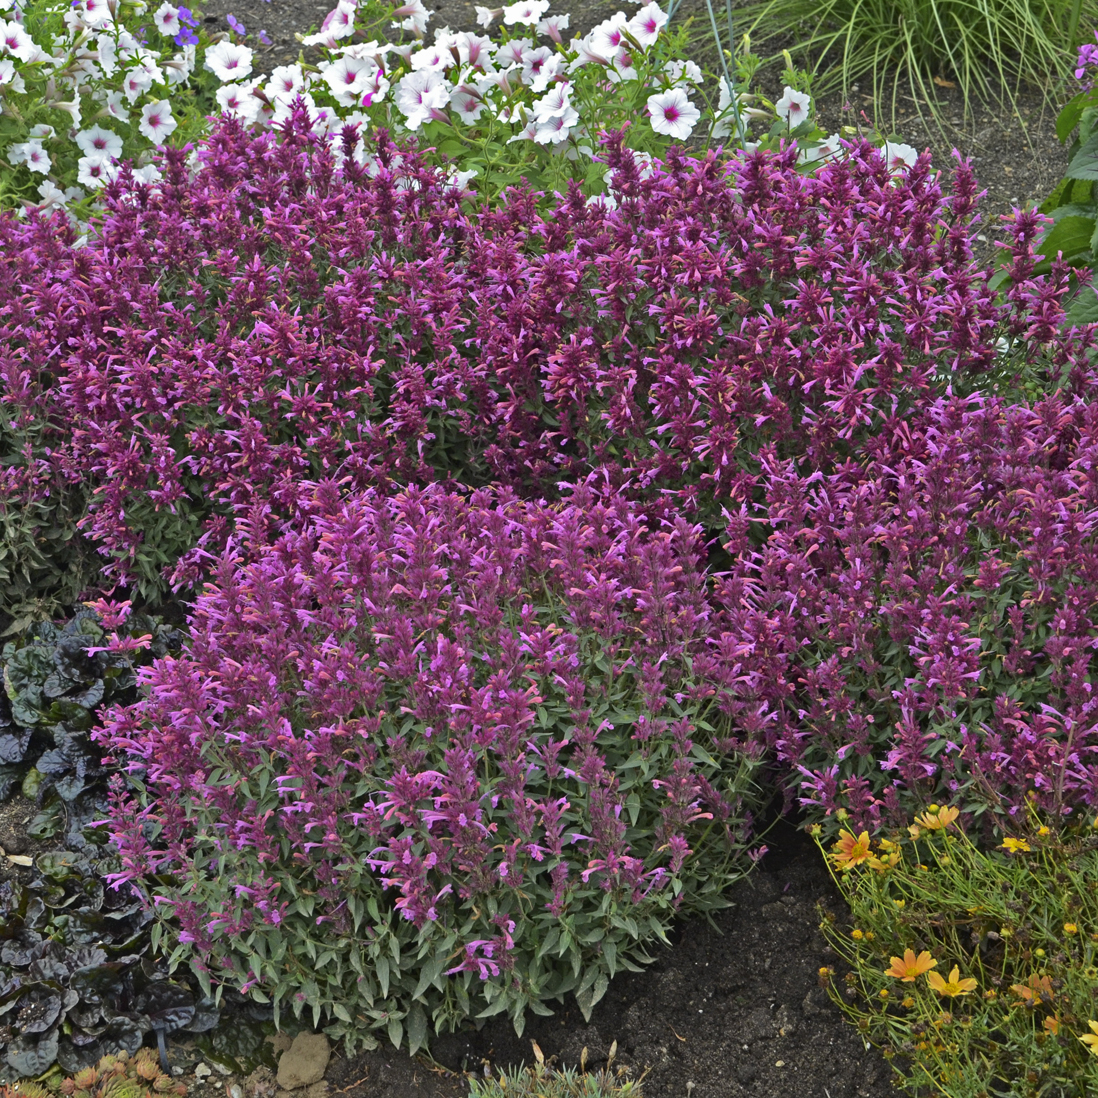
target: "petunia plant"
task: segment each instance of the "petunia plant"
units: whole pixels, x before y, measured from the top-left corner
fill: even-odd
[[[0,20],[0,171],[0,206],[33,207],[45,211],[64,207],[84,217],[94,204],[94,195],[117,173],[120,159],[132,159],[136,178],[150,183],[160,176],[149,154],[170,139],[180,144],[197,139],[207,128],[206,116],[212,105],[212,73],[196,73],[196,63],[210,42],[192,10],[163,3],[151,14],[143,0],[37,0],[25,5],[6,0],[7,21]]]

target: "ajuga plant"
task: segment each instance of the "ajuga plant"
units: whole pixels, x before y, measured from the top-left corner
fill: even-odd
[[[57,851],[37,855],[33,872],[27,884],[8,879],[0,887],[0,1081],[39,1077],[56,1066],[70,1073],[91,1067],[104,1055],[138,1051],[149,1034],[169,1035],[185,1027],[192,1035],[212,1028],[220,1012],[183,982],[169,979],[165,966],[151,952],[151,912],[131,890],[107,888],[103,876],[122,867],[116,857],[104,853]]]
[[[227,985],[275,1006],[275,1021],[291,1009],[355,1046],[383,1035],[416,1048],[469,1018],[508,1013],[521,1033],[524,1012],[551,1013],[548,1003],[572,992],[587,1016],[616,972],[643,964],[677,913],[723,907],[722,892],[744,869],[757,764],[715,716],[721,669],[734,664],[709,643],[698,529],[682,520],[651,527],[622,496],[584,483],[558,504],[524,503],[507,489],[459,493],[441,487],[344,496],[332,483],[315,487],[304,526],[267,545],[232,547],[193,608],[185,651],[142,672],[146,697],[110,712],[95,736],[126,769],[112,795],[110,833],[124,865],[111,881],[140,888],[161,921],[159,942],[174,964],[189,962],[208,992]]]
[[[867,144],[809,177],[796,172],[797,151],[695,160],[672,148],[663,164],[642,165],[611,135],[600,150],[612,178],[608,200],[590,202],[574,187],[542,213],[531,194],[517,190],[498,208],[476,212],[410,146],[394,147],[382,133],[367,148],[348,129],[335,144],[313,134],[304,111],[296,111],[275,132],[256,136],[225,118],[194,156],[165,149],[162,181],[153,187],[124,173],[104,189],[105,212],[84,243],[62,218],[0,219],[0,366],[6,415],[36,428],[3,484],[5,504],[36,522],[78,526],[105,557],[102,584],[125,583],[141,598],[159,599],[170,575],[184,586],[198,582],[242,515],[265,515],[271,536],[295,516],[306,481],[341,479],[348,490],[433,480],[507,484],[532,497],[555,498],[558,483],[605,469],[633,497],[695,515],[716,531],[722,510],[757,503],[762,448],[830,471],[951,384],[974,387],[999,360],[998,343],[1060,284],[1022,280],[1013,297],[1001,302],[970,256],[978,187],[963,164],[949,195],[926,157],[911,166],[891,164]],[[1013,355],[1064,365],[1076,351],[1056,333],[1047,341],[1019,340]]]
[[[144,614],[130,614],[128,606],[108,613],[105,621],[94,607],[82,608],[69,621],[39,623],[24,629],[0,648],[4,693],[0,698],[0,801],[17,787],[42,810],[30,823],[29,834],[36,838],[62,837],[68,847],[81,850],[86,844],[85,827],[100,809],[106,783],[99,753],[87,736],[100,706],[133,700],[136,696],[135,667],[180,647],[180,631]]]

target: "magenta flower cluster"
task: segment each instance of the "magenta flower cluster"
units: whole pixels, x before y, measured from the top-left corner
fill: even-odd
[[[958,163],[949,194],[925,157],[898,175],[866,144],[811,176],[797,174],[795,150],[727,161],[675,151],[645,179],[616,135],[603,141],[616,203],[587,203],[576,188],[545,210],[520,191],[499,208],[470,213],[459,191],[383,136],[368,150],[347,130],[338,158],[298,113],[280,133],[252,136],[225,120],[199,151],[200,171],[168,149],[156,189],[123,177],[105,190],[109,210],[83,247],[62,221],[0,219],[0,366],[11,462],[0,474],[7,506],[81,499],[83,531],[109,559],[105,581],[156,598],[170,579],[196,596],[185,655],[154,665],[145,701],[112,715],[99,736],[134,779],[117,782],[110,826],[131,883],[153,897],[206,978],[325,1014],[348,1033],[375,1028],[415,1045],[472,1013],[522,1012],[572,990],[586,1011],[681,907],[709,908],[744,859],[757,771],[822,821],[844,807],[861,828],[904,820],[932,799],[981,813],[988,828],[1029,801],[1058,816],[1098,802],[1092,659],[1098,618],[1094,331],[1063,329],[1067,271],[1033,277],[1040,214],[1018,212],[1003,227],[1008,268],[994,279],[972,260],[979,192],[970,167]]]
[[[969,251],[977,184],[964,166],[948,199],[925,159],[897,180],[868,145],[814,177],[795,173],[795,152],[734,163],[687,160],[679,152],[645,181],[618,140],[605,147],[621,203],[614,211],[572,193],[545,215],[521,195],[501,209],[475,214],[407,149],[402,155],[383,140],[361,165],[347,154],[341,168],[299,115],[284,134],[252,137],[227,120],[199,153],[204,169],[192,174],[182,151],[165,152],[165,182],[155,190],[124,179],[106,190],[110,211],[87,247],[76,247],[58,223],[0,221],[0,354],[5,410],[13,423],[38,425],[22,461],[4,471],[5,499],[34,502],[80,486],[86,535],[109,557],[104,576],[156,598],[169,575],[185,585],[197,583],[241,516],[266,523],[272,535],[294,517],[303,483],[331,477],[354,489],[452,478],[469,485],[503,483],[536,497],[598,469],[654,505],[695,514],[716,530],[721,509],[753,500],[760,448],[769,443],[827,469],[951,382],[976,383],[995,361],[997,340],[1017,328],[1034,345],[1057,342],[1060,285],[1018,278],[1012,299],[1001,305]],[[1020,258],[1039,227],[1037,215],[1016,225]]]
[[[565,506],[522,502],[507,490],[458,494],[437,485],[390,495],[316,489],[304,530],[224,557],[192,610],[188,650],[148,669],[145,700],[110,713],[95,736],[123,759],[142,792],[116,784],[110,829],[125,867],[113,880],[149,887],[209,976],[270,994],[307,987],[309,1003],[330,1012],[352,1009],[378,1027],[405,1016],[412,1044],[422,1044],[426,1013],[437,1030],[494,1005],[520,1018],[525,1007],[573,990],[588,1010],[616,968],[644,956],[641,946],[680,909],[708,908],[743,867],[740,859],[720,868],[747,839],[746,778],[709,700],[714,688],[692,665],[709,665],[711,623],[697,529],[682,520],[653,531],[622,497],[580,484]],[[431,981],[422,981],[424,955],[439,960]]]

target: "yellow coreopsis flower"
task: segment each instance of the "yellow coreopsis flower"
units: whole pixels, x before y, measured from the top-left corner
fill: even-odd
[[[929,986],[940,995],[944,996],[955,997],[969,993],[977,987],[977,981],[972,978],[961,979],[959,975],[959,967],[955,965],[949,975],[948,980],[943,978],[938,972],[928,972],[927,977]]]
[[[917,976],[929,971],[939,963],[933,958],[929,952],[924,950],[917,957],[913,950],[906,949],[903,958],[891,956],[891,966],[885,971],[886,975],[894,977],[904,982],[914,982]]]
[[[1088,1025],[1093,1033],[1079,1037],[1080,1041],[1087,1045],[1091,1053],[1098,1056],[1098,1022],[1092,1020],[1088,1020]]]
[[[847,830],[841,830],[839,840],[835,843],[833,848],[832,859],[844,872],[870,860],[871,856],[870,838],[868,832],[864,831],[857,837]]]
[[[935,830],[947,828],[956,821],[959,816],[959,810],[953,806],[942,808],[932,804],[924,815],[915,817],[916,824],[929,830]]]
[[[1027,852],[1031,851],[1031,847],[1025,840],[1009,837],[1004,840],[1000,847],[1011,853]]]
[[[1052,1002],[1054,995],[1049,975],[1040,976],[1033,974],[1025,984],[1014,984],[1010,985],[1011,990],[1020,997],[1025,1005],[1032,1006],[1039,1002]]]

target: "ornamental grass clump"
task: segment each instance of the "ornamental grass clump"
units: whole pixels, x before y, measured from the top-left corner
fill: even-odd
[[[821,926],[848,971],[821,970],[821,981],[850,1020],[892,1061],[897,1083],[911,1094],[941,1094],[956,1098],[980,1098],[997,1093],[1084,1098],[1098,1087],[1098,1021],[1093,1017],[1098,958],[1098,837],[1089,817],[1064,828],[1044,824],[1030,803],[996,850],[969,836],[974,820],[962,817],[956,808],[932,805],[909,826],[875,842],[864,836],[869,855],[850,857],[862,838],[846,831],[827,857],[852,914],[849,927],[828,919]]]
[[[102,192],[107,210],[84,242],[61,217],[0,218],[3,511],[19,517],[21,536],[2,567],[48,577],[47,550],[58,559],[56,598],[121,582],[154,603],[175,583],[196,584],[243,516],[265,521],[271,536],[296,517],[299,497],[317,479],[341,479],[351,489],[452,478],[467,484],[505,483],[532,497],[558,495],[557,484],[603,470],[628,496],[723,527],[722,510],[756,513],[764,451],[830,472],[884,433],[914,429],[922,408],[951,385],[966,391],[1047,362],[1056,377],[1083,353],[1054,323],[1063,277],[1028,278],[1038,215],[1018,215],[1010,293],[1001,302],[970,255],[978,192],[970,168],[959,166],[950,196],[927,160],[891,164],[865,143],[811,176],[797,174],[797,152],[695,160],[672,148],[665,163],[642,164],[612,134],[601,148],[611,179],[610,202],[588,203],[576,186],[541,213],[532,195],[518,190],[496,209],[477,211],[409,146],[362,142],[350,132],[335,146],[298,110],[274,133],[254,136],[224,119],[190,161],[181,149],[162,152],[163,181],[149,186],[124,173]],[[55,532],[77,526],[106,559],[101,576]]]
[[[724,906],[723,891],[744,869],[757,763],[736,744],[712,702],[720,681],[695,669],[707,656],[706,604],[697,529],[683,521],[652,527],[622,498],[579,485],[565,504],[524,503],[507,490],[458,493],[442,487],[342,496],[334,485],[316,489],[305,526],[249,553],[228,551],[193,608],[185,651],[150,668],[141,702],[110,713],[96,736],[130,775],[116,783],[109,831],[125,865],[113,882],[134,885],[155,907],[173,966],[188,960],[207,989],[227,984],[283,1012],[304,1013],[353,1045],[385,1035],[414,1049],[468,1018],[508,1013],[521,1033],[525,1010],[551,1014],[547,1003],[572,991],[586,1016],[620,969],[637,970],[676,914]]]

